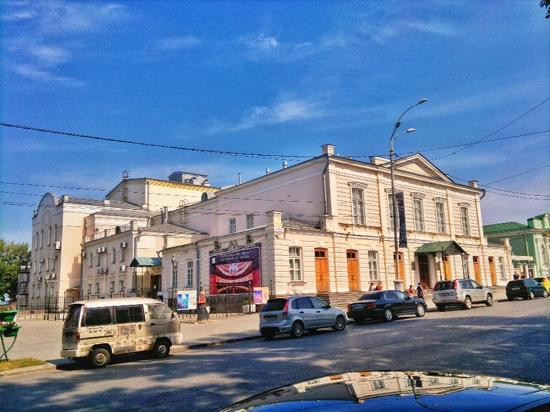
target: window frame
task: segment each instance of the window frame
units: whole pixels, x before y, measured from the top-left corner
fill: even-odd
[[[353,187],[352,185],[351,190],[352,212],[352,221],[354,225],[366,225],[366,216],[364,194],[364,189],[359,187]],[[358,198],[356,198],[355,194],[358,194]]]
[[[437,231],[439,233],[447,233],[446,222],[445,203],[441,201],[436,201],[435,204],[436,219]],[[441,206],[441,211],[439,210],[439,206]]]
[[[254,226],[254,214],[247,214],[246,217],[246,225],[247,229],[252,229]]]
[[[85,308],[85,311],[84,316],[82,322],[84,327],[95,326],[101,326],[112,325],[113,323],[113,316],[112,312],[111,307],[97,307],[95,308]],[[88,324],[88,316],[90,312],[96,312],[97,310],[97,312],[102,311],[109,314],[110,323],[95,323],[91,325]]]
[[[471,229],[469,221],[469,208],[465,206],[461,206],[460,209],[462,230],[463,236],[467,236],[467,237],[471,236]]]
[[[194,262],[193,260],[189,260],[187,261],[186,270],[186,288],[191,288],[193,287],[194,267]]]
[[[370,250],[367,252],[368,262],[369,278],[371,281],[375,281],[379,280],[379,262],[378,251],[374,250]],[[374,276],[373,278],[373,274],[374,272]]]
[[[289,273],[291,281],[303,281],[302,270],[302,259],[303,255],[301,247],[293,246],[289,246]],[[292,251],[297,251],[297,254],[293,254]],[[297,267],[296,265],[297,262]]]
[[[423,207],[423,199],[419,197],[413,197],[413,211],[415,226],[415,230],[417,231],[424,232],[425,230],[424,208]]]
[[[112,251],[111,264],[116,264],[116,248],[114,247],[112,247]]]
[[[228,222],[229,226],[228,231],[229,229],[229,234],[233,234],[236,233],[237,229],[236,228],[236,218],[229,218]]]

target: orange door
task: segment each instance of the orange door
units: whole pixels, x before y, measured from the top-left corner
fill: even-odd
[[[397,256],[398,260],[398,272],[396,278],[396,280],[400,280],[402,281],[404,280],[405,272],[404,257],[402,252],[398,252]]]
[[[315,249],[315,260],[316,278],[317,292],[322,293],[330,291],[329,280],[327,249]]]
[[[349,291],[361,291],[360,285],[359,264],[357,256],[357,252],[352,250],[348,250],[347,253],[348,280],[349,286]]]
[[[480,268],[479,257],[474,255],[473,259],[475,278],[476,282],[480,284],[481,285],[482,283],[481,272]]]
[[[492,257],[490,257],[488,258],[489,262],[489,266],[491,278],[492,286],[496,286],[497,282],[496,272],[495,267],[494,258]]]
[[[451,268],[449,259],[447,255],[445,255],[443,256],[444,268],[444,272],[445,280],[451,280],[452,278]]]

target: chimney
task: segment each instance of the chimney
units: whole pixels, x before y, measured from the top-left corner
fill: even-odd
[[[335,147],[333,144],[325,144],[321,146],[322,148],[322,154],[324,155],[333,156]]]
[[[472,180],[468,182],[468,185],[473,188],[477,188],[479,187],[478,182],[477,180]]]
[[[268,213],[267,211],[268,219],[268,225],[272,225],[275,228],[281,228],[283,227],[282,222],[282,212],[280,211],[269,211]]]
[[[288,167],[288,163],[286,160],[282,162],[282,168],[285,169]]]
[[[62,198],[63,202],[67,202],[69,200],[69,196],[67,195],[63,195]]]
[[[168,207],[163,207],[164,221],[165,225],[166,224],[170,223],[168,221]]]
[[[272,171],[268,168],[266,168],[265,171],[266,174],[270,174],[271,172]]]

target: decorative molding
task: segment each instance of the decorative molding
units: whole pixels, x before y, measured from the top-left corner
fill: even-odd
[[[366,183],[355,181],[350,181],[349,180],[348,185],[351,188],[355,188],[366,189],[368,188],[368,184]]]
[[[471,206],[470,203],[466,202],[458,202],[458,206],[462,207],[466,207],[469,208]]]
[[[446,203],[447,199],[443,197],[435,197],[434,196],[433,201],[436,202]]]
[[[419,192],[412,192],[411,195],[414,198],[424,199],[427,196],[423,193]]]

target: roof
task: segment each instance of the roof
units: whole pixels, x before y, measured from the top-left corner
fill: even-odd
[[[484,225],[483,228],[484,233],[487,234],[514,231],[528,228],[528,226],[521,224],[517,222],[508,222],[504,223],[501,223],[488,225]]]
[[[72,303],[75,304],[83,304],[89,307],[98,307],[120,305],[126,305],[145,304],[149,303],[154,304],[162,303],[159,301],[151,298],[133,297],[127,297],[123,298],[117,298],[99,299],[79,301]]]
[[[105,197],[108,198],[121,186],[123,182],[142,181],[145,183],[149,182],[158,185],[176,187],[193,189],[197,190],[200,189],[207,192],[217,192],[220,188],[213,186],[208,186],[198,185],[187,183],[147,177],[141,178],[131,178],[125,179],[121,181],[112,189],[107,193]]]
[[[113,216],[134,217],[141,217],[146,218],[152,216],[153,212],[145,210],[125,210],[107,209],[103,209],[93,214],[96,214],[108,216]]]
[[[129,266],[132,267],[149,267],[162,266],[162,259],[158,257],[137,257],[132,260],[132,261]]]
[[[164,233],[187,234],[201,234],[201,233],[191,229],[185,227],[169,224],[159,224],[150,226],[142,227],[141,230],[143,232],[158,232]]]
[[[282,221],[283,227],[291,229],[300,230],[312,230],[321,231],[320,222],[316,223],[301,221],[296,219],[290,218],[283,218]]]
[[[64,202],[68,203],[89,205],[111,207],[117,208],[128,209],[141,210],[141,207],[124,202],[117,201],[111,200],[106,204],[104,200],[77,198],[72,197],[68,197]]]
[[[453,241],[445,241],[439,242],[426,243],[419,247],[415,252],[416,254],[429,253],[434,253],[441,252],[447,254],[467,254],[464,250],[457,242]]]

